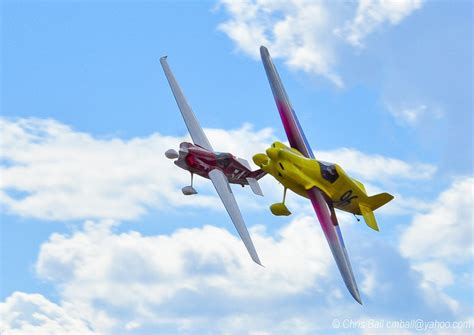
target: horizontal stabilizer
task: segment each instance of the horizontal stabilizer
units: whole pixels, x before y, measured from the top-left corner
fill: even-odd
[[[379,231],[379,228],[376,221],[375,216],[373,212],[368,206],[363,204],[359,204],[359,207],[366,223],[367,225],[368,226],[376,231]]]
[[[266,172],[261,169],[259,169],[254,171],[250,171],[250,173],[247,178],[246,178],[248,182],[255,194],[262,195],[263,197],[263,194],[257,181],[265,175],[266,175]],[[246,160],[242,158],[237,158],[238,161],[249,170],[251,170],[251,168],[247,160]],[[250,179],[254,179],[254,182],[251,182]],[[254,187],[254,186],[251,185],[255,185],[255,190]],[[258,189],[258,192],[255,191]]]
[[[376,195],[368,197],[367,204],[370,208],[371,210],[375,210],[380,207],[384,205],[393,199],[394,197],[388,193],[381,193]]]
[[[237,160],[244,166],[248,169],[251,170],[251,168],[247,160],[238,157]]]
[[[257,180],[258,179],[248,177],[246,179],[251,188],[254,194],[255,193],[257,195],[263,196],[263,193]]]

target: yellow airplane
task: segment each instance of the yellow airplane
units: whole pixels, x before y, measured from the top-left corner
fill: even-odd
[[[285,193],[287,188],[304,197],[309,198],[307,191],[315,187],[322,191],[327,201],[331,203],[335,208],[357,215],[363,215],[366,224],[371,228],[379,232],[379,229],[373,211],[393,199],[393,196],[387,193],[383,193],[372,196],[367,195],[364,185],[355,179],[348,176],[344,170],[337,164],[329,163],[306,157],[296,149],[287,146],[280,142],[274,142],[270,148],[266,150],[266,154],[258,154],[253,157],[254,162],[266,172],[275,177],[285,188]],[[291,214],[284,202],[286,196],[282,202],[274,204],[269,208],[275,216]]]
[[[363,215],[368,226],[377,231],[379,230],[373,211],[393,199],[393,196],[387,193],[383,193],[372,196],[368,196],[362,183],[348,176],[339,165],[316,160],[290,102],[277,71],[266,48],[262,46],[260,50],[262,60],[275,100],[291,148],[279,142],[274,142],[270,148],[266,150],[266,154],[261,153],[254,156],[253,161],[263,170],[277,179],[284,187],[283,201],[272,205],[270,209],[274,215],[290,215],[291,213],[285,205],[286,191],[290,189],[297,194],[310,199],[332,253],[346,286],[353,297],[357,302],[362,303],[345,245],[343,241],[336,215],[335,208],[358,215]]]

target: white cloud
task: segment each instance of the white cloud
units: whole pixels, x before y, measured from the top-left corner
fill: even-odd
[[[189,184],[189,173],[176,167],[172,162],[164,157],[164,152],[170,148],[178,148],[180,142],[189,139],[161,135],[156,133],[147,137],[124,140],[117,138],[100,139],[85,133],[78,132],[65,125],[52,120],[22,119],[15,121],[0,119],[1,144],[0,189],[0,199],[9,211],[20,216],[52,220],[62,220],[88,218],[133,219],[146,212],[148,208],[165,208],[170,205],[179,206],[197,206],[211,208],[221,208],[209,185],[201,178],[195,178],[198,190],[204,193],[199,195],[199,201],[181,195],[180,188]],[[270,129],[255,131],[247,125],[240,129],[228,131],[211,129],[206,131],[210,139],[218,150],[226,151],[231,148],[236,154],[242,154],[251,163],[251,153],[253,148],[262,148],[273,139]],[[236,144],[243,143],[242,147]]]
[[[313,286],[315,278],[326,276],[331,260],[328,248],[319,228],[313,217],[304,217],[295,220],[279,232],[276,239],[266,235],[263,226],[253,229],[253,238],[266,268],[263,269],[249,261],[248,256],[239,239],[224,229],[211,226],[191,229],[179,229],[171,235],[143,236],[136,231],[117,235],[112,233],[113,224],[108,221],[98,223],[86,222],[83,231],[77,231],[71,236],[53,234],[48,242],[43,245],[37,263],[37,272],[43,278],[62,283],[74,284],[70,281],[96,283],[99,287],[103,281],[120,285],[122,280],[136,282],[159,279],[159,286],[147,289],[157,294],[147,299],[158,303],[182,289],[197,290],[203,285],[224,290],[231,295],[241,297],[266,295],[271,294],[277,295],[300,292]],[[128,304],[133,297],[132,291],[121,296],[116,294],[117,303],[123,298]],[[87,296],[87,292],[70,290],[70,294],[80,297]],[[301,273],[300,277],[289,275],[296,272]],[[211,272],[215,276],[208,276]]]
[[[357,11],[355,17],[347,22],[344,27],[336,30],[336,33],[343,37],[351,44],[358,47],[363,46],[363,40],[370,34],[386,23],[393,25],[397,25],[404,19],[422,6],[422,0],[359,0]]]
[[[419,272],[423,278],[421,286],[426,292],[427,299],[431,299],[436,292],[452,310],[459,310],[458,302],[445,293],[444,289],[456,284],[462,284],[459,280],[464,276],[463,271],[459,266],[472,264],[474,253],[473,219],[474,197],[474,177],[458,178],[446,191],[442,192],[433,204],[431,210],[427,213],[415,215],[409,227],[401,234],[400,247],[401,254],[410,259],[413,269]],[[438,300],[432,304],[439,304]]]
[[[410,225],[405,231],[401,237],[400,248],[403,255],[417,261],[436,260],[451,263],[457,263],[471,260],[474,255],[473,232],[472,230],[474,202],[473,197],[474,178],[469,177],[456,180],[450,188],[442,193],[435,202],[431,211],[425,214],[416,215]]]
[[[395,106],[391,104],[388,104],[387,108],[391,115],[398,121],[402,124],[406,125],[413,126],[420,124],[423,120],[434,119],[439,119],[444,115],[439,108],[429,107],[425,104],[421,104],[410,106]]]
[[[426,113],[427,107],[426,105],[421,105],[411,108],[395,109],[392,107],[389,108],[389,110],[394,117],[410,125],[415,125],[423,114]]]
[[[310,294],[322,299],[331,291],[342,284],[341,280],[330,280],[336,272],[327,244],[313,217],[302,217],[295,220],[283,228],[273,237],[268,236],[262,226],[253,229],[252,236],[265,268],[259,266],[250,261],[239,239],[224,229],[208,226],[192,229],[179,229],[170,235],[144,236],[134,231],[118,234],[112,232],[114,225],[110,222],[93,223],[88,221],[82,230],[71,235],[53,234],[48,242],[42,245],[36,268],[39,277],[55,282],[60,287],[63,304],[73,313],[82,312],[99,332],[118,332],[122,329],[141,331],[147,327],[159,327],[170,324],[185,331],[195,330],[205,323],[204,328],[239,332],[253,326],[239,321],[246,318],[238,313],[257,313],[251,317],[269,328],[269,321],[274,322],[273,329],[287,329],[296,324],[302,327],[309,322],[313,328],[315,323],[306,319],[298,323],[292,314],[281,320],[267,320],[262,311],[255,311],[255,306],[283,300],[290,301],[301,295]],[[206,299],[206,306],[193,306],[192,301],[198,301]],[[98,311],[103,311],[106,324],[97,319]],[[211,322],[208,315],[213,308],[217,308]],[[351,297],[347,294],[335,300],[346,301]],[[126,311],[126,317],[120,317],[117,311]],[[233,329],[226,329],[231,322]]]
[[[277,1],[253,0],[239,1],[224,0],[219,3],[226,9],[230,16],[227,21],[219,25],[219,29],[227,34],[236,44],[241,51],[257,59],[260,45],[268,46],[273,57],[285,59],[288,66],[325,77],[331,81],[337,86],[343,86],[341,78],[333,70],[335,59],[334,52],[331,46],[331,14],[323,3],[314,1]]]
[[[452,285],[454,282],[454,277],[450,270],[442,263],[436,262],[427,262],[414,265],[413,268],[423,274],[423,277],[428,281],[442,288],[443,287]]]
[[[96,218],[124,220],[135,219],[152,208],[159,210],[183,206],[223,209],[209,182],[196,177],[196,186],[200,194],[195,197],[184,197],[179,189],[189,183],[189,174],[164,157],[164,150],[175,148],[186,138],[164,136],[157,133],[144,137],[125,140],[115,137],[97,138],[86,133],[78,132],[65,125],[53,120],[29,119],[10,120],[0,119],[1,144],[0,185],[0,199],[7,211],[17,215],[49,220],[92,219]],[[431,164],[411,163],[379,155],[368,155],[354,149],[342,149],[317,152],[316,157],[338,163],[350,173],[364,181],[379,183],[389,180],[401,180],[430,179],[436,169]],[[235,130],[205,129],[216,150],[230,152],[246,159],[253,165],[251,158],[253,154],[264,151],[275,138],[271,129],[267,128],[255,131],[250,125]],[[267,198],[255,200],[254,196],[247,187],[244,198],[239,190],[235,192],[243,208],[255,208],[273,201],[281,201],[281,187],[268,175],[262,181],[262,186]],[[300,208],[299,202],[290,199],[290,205]]]
[[[298,217],[271,236],[260,226],[252,227],[252,236],[265,267],[256,266],[248,257],[239,239],[224,229],[208,226],[202,228],[180,229],[169,235],[145,236],[135,231],[114,232],[118,227],[112,221],[86,222],[83,228],[70,234],[54,234],[42,245],[36,267],[37,276],[56,285],[60,299],[60,308],[68,315],[87,321],[88,327],[99,333],[165,333],[174,332],[197,333],[298,333],[330,331],[332,319],[372,317],[402,317],[411,311],[423,310],[424,315],[430,315],[423,301],[419,301],[420,291],[424,289],[412,274],[404,259],[385,243],[361,243],[351,248],[351,241],[362,241],[354,226],[345,226],[344,233],[351,238],[346,241],[366,307],[362,308],[354,302],[345,288],[331,256],[327,244],[314,216]],[[35,317],[28,309],[19,309],[15,315],[10,308],[6,313],[7,320],[13,320],[21,314],[25,320],[22,327],[29,327],[29,320]],[[444,308],[445,303],[457,302],[435,290],[431,296],[432,301]],[[410,299],[413,305],[404,308],[400,315],[396,309],[402,299]],[[384,308],[375,307],[377,301],[383,301]]]
[[[430,164],[411,162],[406,162],[401,160],[380,155],[372,155],[366,154],[355,149],[341,148],[330,151],[319,151],[315,152],[316,157],[324,161],[336,162],[348,172],[367,181],[384,181],[392,179],[419,180],[430,179],[436,171],[436,167]]]
[[[355,46],[361,46],[365,37],[387,23],[394,25],[398,24],[415,10],[421,7],[421,0],[359,0],[355,15],[352,19],[347,19],[347,7],[354,7],[351,3],[342,3],[298,0],[284,1],[252,0],[235,1],[229,0],[222,0],[218,3],[229,13],[229,18],[217,27],[222,31],[234,42],[239,50],[258,60],[259,45],[266,45],[274,58],[282,58],[289,67],[325,77],[338,87],[343,87],[343,80],[334,70],[337,60],[339,36],[345,41]]]
[[[7,335],[44,334],[53,335],[76,334],[81,334],[85,335],[94,333],[86,321],[70,315],[60,306],[50,301],[40,294],[29,294],[21,292],[15,292],[4,301],[0,304],[0,333]]]
[[[447,305],[453,311],[459,310],[459,303],[436,286],[424,279],[421,283],[410,271],[409,264],[385,242],[369,243],[358,235],[356,225],[344,226],[353,265],[368,310],[359,308],[346,291],[316,219],[312,216],[298,217],[271,236],[262,226],[252,227],[251,233],[265,267],[259,267],[250,261],[239,239],[224,229],[208,226],[190,229],[179,229],[169,235],[145,236],[135,231],[116,232],[120,227],[114,221],[86,222],[83,228],[70,234],[54,234],[41,247],[36,266],[37,276],[56,285],[61,302],[53,308],[63,313],[49,314],[45,324],[70,329],[72,324],[84,325],[100,333],[151,333],[176,331],[190,333],[214,332],[219,333],[301,333],[331,330],[331,321],[335,318],[366,318],[368,312],[371,318],[396,317],[400,300],[410,299],[412,304],[403,308],[400,318],[419,310],[430,315],[430,308],[419,298],[423,292],[432,306],[446,314]],[[2,308],[7,329],[30,329],[37,326],[38,313],[18,303],[16,308]],[[445,284],[450,286],[450,273],[435,265],[424,265],[425,269],[436,269]],[[366,241],[351,248],[351,241]],[[384,308],[379,309],[377,302],[383,301]],[[43,299],[42,305],[52,304]],[[11,305],[8,299],[2,306]]]

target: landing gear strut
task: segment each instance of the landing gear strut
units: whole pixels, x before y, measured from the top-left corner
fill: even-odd
[[[193,173],[191,173],[191,184],[190,186],[186,186],[182,188],[182,193],[185,195],[193,195],[199,193],[194,189],[193,184]]]
[[[291,213],[288,209],[285,204],[287,188],[285,186],[284,190],[283,201],[280,203],[276,203],[270,206],[271,213],[277,216],[289,216]]]

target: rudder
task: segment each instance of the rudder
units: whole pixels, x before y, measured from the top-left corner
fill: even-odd
[[[249,177],[246,178],[246,179],[254,194],[258,195],[263,196],[263,191],[262,191],[258,182],[257,179]]]
[[[393,199],[394,197],[388,193],[381,193],[376,195],[368,197],[366,203],[360,203],[359,206],[361,212],[367,225],[374,230],[379,231],[379,228],[373,211],[387,203]]]
[[[368,206],[363,204],[359,204],[359,207],[366,223],[367,225],[368,226],[376,231],[379,231],[379,228],[375,218],[375,216],[372,210]]]

